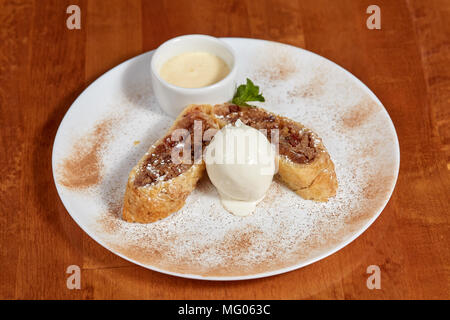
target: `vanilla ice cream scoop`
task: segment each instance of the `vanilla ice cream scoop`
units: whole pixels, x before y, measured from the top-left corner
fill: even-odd
[[[228,125],[218,131],[206,149],[205,154],[205,159],[207,172],[210,179],[219,192],[223,206],[232,213],[239,216],[246,216],[253,212],[257,203],[263,199],[272,181],[275,170],[275,153],[272,146],[264,134],[257,130],[244,124],[238,119],[234,125]]]

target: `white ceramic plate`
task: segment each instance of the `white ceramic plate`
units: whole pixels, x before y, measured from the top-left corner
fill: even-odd
[[[125,259],[152,270],[188,278],[219,280],[233,280],[263,277],[282,273],[302,267],[324,258],[347,245],[371,225],[385,207],[395,186],[399,168],[399,146],[394,126],[382,104],[368,88],[351,74],[332,62],[308,51],[282,44],[254,39],[226,38],[227,42],[236,50],[238,61],[238,81],[244,83],[246,76],[260,86],[266,98],[264,108],[295,120],[314,130],[323,140],[335,164],[339,185],[337,196],[324,204],[303,200],[282,185],[274,182],[265,199],[250,217],[235,217],[222,208],[216,191],[207,178],[202,179],[182,210],[158,222],[146,225],[126,223],[120,219],[121,202],[129,172],[154,141],[161,137],[173,120],[161,112],[152,93],[149,70],[152,51],[124,62],[106,73],[87,88],[70,107],[60,126],[54,143],[52,164],[57,190],[68,212],[84,231],[106,248]]]

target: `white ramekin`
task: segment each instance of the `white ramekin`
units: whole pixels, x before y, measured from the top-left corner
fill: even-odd
[[[236,57],[232,48],[222,40],[206,35],[185,35],[168,40],[162,44],[154,53],[151,62],[151,68],[152,84],[155,95],[161,108],[168,114],[175,117],[189,104],[215,104],[227,102],[232,99],[236,86],[235,80],[237,71]],[[223,59],[228,65],[230,69],[230,73],[223,79],[211,85],[200,88],[184,88],[173,85],[169,83],[160,77],[159,72],[163,64],[169,59],[185,52],[191,52],[194,51],[202,51],[211,53]]]

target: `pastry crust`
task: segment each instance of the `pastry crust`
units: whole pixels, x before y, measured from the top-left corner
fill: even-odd
[[[204,175],[205,169],[205,165],[203,161],[198,164],[193,164],[188,170],[169,180],[156,182],[145,186],[136,186],[135,181],[136,177],[140,172],[147,159],[147,156],[152,153],[159,144],[163,143],[164,138],[159,140],[152,146],[146,154],[130,172],[124,199],[123,214],[123,219],[129,222],[150,223],[164,218],[182,208],[188,195],[194,190],[199,179]],[[215,128],[219,128],[211,115],[212,106],[208,105],[190,105],[179,115],[172,126],[165,135],[166,138],[174,129],[178,128],[179,121],[189,113],[199,111],[208,115],[212,120]]]
[[[316,158],[310,163],[304,164],[297,164],[283,156],[279,156],[278,159],[279,168],[277,176],[284,183],[292,190],[305,199],[323,202],[328,201],[328,198],[335,196],[338,185],[333,162],[332,162],[328,153],[322,143],[319,153]]]
[[[278,155],[278,169],[277,178],[286,184],[292,190],[305,199],[319,201],[323,202],[328,200],[328,198],[335,196],[338,185],[334,165],[321,139],[309,129],[298,123],[288,118],[280,116],[260,108],[258,109],[274,117],[277,123],[294,124],[304,130],[311,132],[315,139],[315,146],[317,153],[315,157],[311,162],[305,163],[295,163],[286,156],[282,154]],[[221,128],[229,123],[225,117],[219,115],[222,109],[230,104],[223,104],[214,106],[213,114],[216,118]]]

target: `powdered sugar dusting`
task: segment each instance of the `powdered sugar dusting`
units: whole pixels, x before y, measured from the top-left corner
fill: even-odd
[[[58,185],[61,196],[67,202],[84,200],[89,208],[79,220],[86,218],[85,229],[105,245],[128,258],[150,267],[172,272],[208,277],[225,277],[254,275],[305,264],[348,240],[378,213],[391,193],[398,169],[396,135],[384,110],[363,87],[345,72],[326,60],[295,48],[271,43],[266,51],[267,42],[256,41],[250,46],[243,40],[228,40],[240,56],[240,81],[248,77],[260,86],[266,98],[265,109],[298,121],[318,134],[327,148],[335,165],[339,186],[336,196],[325,203],[304,200],[275,180],[266,196],[251,216],[239,217],[229,214],[221,205],[217,192],[206,176],[202,178],[194,192],[189,196],[183,209],[162,220],[149,224],[133,224],[120,220],[121,204],[129,171],[157,139],[169,128],[172,120],[160,112],[149,85],[145,71],[151,55],[140,56],[133,64],[143,66],[132,70],[143,70],[117,94],[116,104],[103,107],[96,117],[99,122],[110,113],[121,110],[127,113],[126,122],[118,123],[114,129],[112,141],[103,155],[104,173],[102,182],[88,194],[79,195]],[[270,64],[264,59],[274,59],[274,46],[282,48],[284,65],[289,62],[289,74],[284,73],[283,81],[276,81],[263,72]]]

